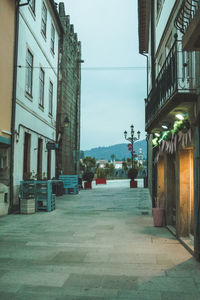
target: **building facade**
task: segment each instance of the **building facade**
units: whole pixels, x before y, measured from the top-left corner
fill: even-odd
[[[62,27],[56,7],[53,0],[31,0],[28,5],[19,7],[19,23],[17,73],[15,125],[14,160],[14,193],[13,206],[18,206],[18,190],[20,181],[32,178],[39,179],[45,178],[50,179],[55,176],[55,169],[56,157],[55,153],[56,143],[56,127],[57,93],[58,63],[59,41],[62,34]]]
[[[0,49],[1,64],[0,75],[0,101],[1,105],[0,116],[0,191],[4,185],[10,188],[10,170],[11,136],[11,127],[12,105],[13,70],[14,64],[14,53],[15,31],[15,1],[2,0],[0,4],[0,34],[2,42]],[[4,215],[8,213],[9,203],[9,197],[8,194],[6,199],[0,199],[0,215]]]
[[[196,258],[200,260],[200,224],[199,177],[199,74],[199,35],[195,34],[199,31],[199,18],[195,19],[199,12],[199,1],[195,0],[188,1],[140,0],[138,4],[139,20],[139,52],[147,57],[147,76],[148,94],[145,104],[145,111],[146,115],[145,124],[148,135],[148,183],[154,207],[159,203],[165,208],[166,216],[166,225]]]
[[[59,5],[59,14],[64,30],[63,38],[60,47],[59,74],[58,99],[57,122],[57,139],[58,143],[57,158],[57,175],[61,174],[79,174],[80,147],[80,110],[81,76],[81,54],[81,44],[78,40],[77,35],[74,31],[74,26],[70,22],[69,16],[65,14],[65,10],[64,3],[60,2]]]

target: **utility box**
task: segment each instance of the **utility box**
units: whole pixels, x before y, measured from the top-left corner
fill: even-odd
[[[9,187],[1,183],[0,184],[0,216],[3,216],[8,214],[9,202]]]

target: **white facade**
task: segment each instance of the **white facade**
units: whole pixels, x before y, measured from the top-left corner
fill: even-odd
[[[56,122],[57,100],[57,80],[58,50],[60,29],[56,20],[55,13],[52,7],[51,1],[47,0],[37,0],[35,3],[35,13],[29,5],[20,7],[19,20],[18,58],[17,79],[16,104],[15,137],[14,172],[14,184],[15,188],[19,186],[19,182],[23,179],[24,171],[24,155],[25,133],[29,133],[30,141],[29,169],[33,176],[38,172],[38,138],[42,144],[40,150],[41,166],[41,170],[43,177],[47,177],[47,162],[49,154],[49,165],[50,167],[49,173],[51,178],[55,176],[55,150],[51,150],[51,154],[47,152],[46,146],[47,142],[56,142]],[[44,4],[46,8],[46,38],[41,29],[42,23],[42,10]],[[32,67],[27,68],[27,61],[31,54],[32,60]],[[28,72],[32,74],[32,83],[30,77],[28,81]],[[31,81],[32,91],[28,92]],[[53,36],[52,33],[52,25],[55,30]],[[41,82],[41,71],[43,75],[43,79]],[[52,36],[54,47],[52,46]],[[50,49],[54,48],[54,52]],[[43,91],[41,93],[41,85]],[[52,99],[52,107],[50,104]]]

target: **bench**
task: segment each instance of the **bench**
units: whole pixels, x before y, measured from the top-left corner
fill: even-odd
[[[59,175],[59,180],[63,181],[65,192],[65,194],[78,194],[79,190],[78,175]]]

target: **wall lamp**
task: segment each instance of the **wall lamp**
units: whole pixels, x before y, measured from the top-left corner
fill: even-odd
[[[181,120],[181,121],[185,119],[188,115],[187,113],[179,113],[175,115],[177,119]]]
[[[63,121],[63,123],[64,127],[68,127],[68,126],[70,122],[70,121],[67,115],[66,115]]]
[[[161,126],[164,130],[168,130],[169,129],[169,125],[165,124],[162,124]]]
[[[160,137],[160,134],[156,132],[156,133],[153,134],[157,137]]]

